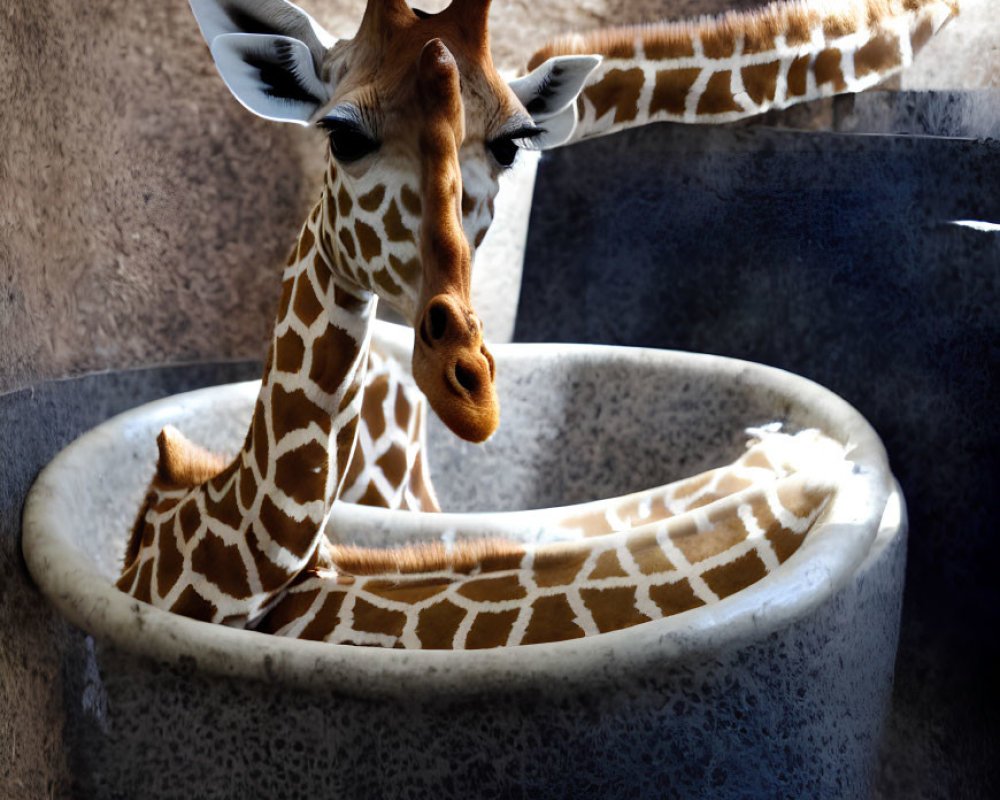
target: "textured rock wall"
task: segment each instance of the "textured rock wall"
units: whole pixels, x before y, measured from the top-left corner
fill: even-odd
[[[263,122],[246,113],[230,96],[216,74],[185,0],[137,3],[120,0],[34,0],[0,5],[0,577],[0,798],[64,797],[71,791],[72,765],[66,756],[60,664],[66,639],[64,624],[45,605],[27,578],[18,547],[23,497],[39,468],[66,442],[107,415],[168,392],[235,377],[230,371],[208,368],[165,381],[159,372],[81,380],[68,391],[47,381],[85,373],[167,363],[261,359],[276,299],[276,272],[316,191],[322,145],[313,132]],[[576,2],[495,0],[491,19],[497,65],[516,69],[541,42],[561,31],[756,5],[758,0],[589,0]],[[985,0],[963,0],[963,16],[932,44],[901,85],[912,88],[969,88],[1000,85],[1000,39]],[[352,35],[364,0],[300,0],[336,36]],[[416,3],[435,11],[443,0]]]
[[[323,147],[317,133],[255,119],[234,101],[217,76],[185,0],[131,4],[104,0],[82,4],[61,0],[8,4],[0,21],[0,192],[0,391],[16,389],[41,379],[157,363],[261,356],[277,296],[275,274],[318,187]],[[532,9],[528,3],[512,0],[496,4],[498,63],[510,66],[525,60],[531,48],[565,25],[557,3]],[[362,0],[303,3],[337,36],[352,36],[365,4]],[[589,2],[575,9],[580,25],[593,26],[615,16],[614,4]]]
[[[259,355],[276,297],[276,271],[315,188],[302,178],[307,149],[317,144],[308,133],[254,119],[233,102],[216,75],[186,3],[50,2],[8,5],[0,29],[0,72],[3,76],[0,127],[0,389],[13,389],[36,380],[148,363]]]
[[[316,133],[255,119],[234,102],[216,75],[185,0],[141,4],[99,0],[84,4],[61,0],[8,4],[0,18],[0,199],[0,391],[26,386],[34,380],[144,364],[226,358],[257,358],[263,349],[276,297],[275,273],[316,190],[322,146]],[[575,4],[496,0],[492,15],[494,48],[499,66],[517,68],[542,41],[561,31],[759,5],[759,0],[586,0]],[[959,68],[970,86],[1000,81],[1000,46],[989,35],[983,0],[966,0],[966,12],[906,80],[914,88],[958,79]],[[304,2],[336,36],[353,35],[364,0]],[[432,11],[446,4],[441,0],[424,3]]]

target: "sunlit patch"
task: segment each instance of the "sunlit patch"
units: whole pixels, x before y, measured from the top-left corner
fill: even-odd
[[[988,233],[995,233],[1000,232],[1000,223],[990,222],[979,220],[951,220],[950,224],[975,230]]]

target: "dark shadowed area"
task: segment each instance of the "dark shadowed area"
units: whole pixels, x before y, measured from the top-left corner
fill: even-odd
[[[995,411],[1000,344],[1000,149],[1000,93],[868,95],[836,105],[837,128],[874,135],[774,130],[762,126],[706,129],[661,125],[560,150],[542,162],[537,185],[515,338],[524,341],[573,341],[669,348],[734,356],[784,368],[815,380],[843,396],[867,417],[882,437],[907,500],[911,524],[907,581],[893,712],[889,721],[879,788],[883,798],[986,797],[1000,785],[995,753],[1000,745],[995,679],[1000,652],[992,632],[1000,628],[1000,586],[992,575],[1000,557],[995,525],[1000,506],[995,487],[1000,427]],[[986,222],[985,230],[954,221]]]

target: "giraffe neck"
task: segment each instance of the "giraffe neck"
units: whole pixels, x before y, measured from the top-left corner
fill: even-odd
[[[312,548],[331,505],[340,493],[355,443],[376,300],[375,295],[345,278],[322,245],[323,237],[316,220],[324,218],[314,212],[304,226],[282,277],[282,292],[270,350],[247,441],[238,459],[240,476],[264,493],[262,501],[247,506],[247,515],[252,519],[277,511],[296,523],[287,527],[292,538],[279,538],[276,545],[304,557]],[[307,523],[308,532],[298,530]]]
[[[791,436],[761,428],[758,441],[734,464],[637,496],[607,502],[616,507],[614,532],[561,541],[526,544],[511,541],[466,539],[451,546],[439,541],[408,548],[371,550],[340,545],[331,548],[329,567],[306,570],[261,621],[258,630],[292,637],[377,646],[434,649],[482,648],[559,641],[618,630],[719,601],[765,578],[795,553],[851,468],[843,446],[811,429]],[[580,520],[570,517],[563,522],[571,526]]]
[[[602,54],[604,59],[578,100],[578,122],[570,142],[654,122],[713,123],[730,122],[801,102],[842,93],[864,91],[907,67],[926,41],[957,13],[957,0],[806,0],[802,2],[777,2],[758,10],[736,12],[697,21],[604,29],[585,35],[570,35],[554,40],[531,58],[529,69],[558,54]]]
[[[391,355],[379,352],[377,345],[373,345],[367,370],[357,443],[339,499],[345,502],[368,506],[419,511],[439,511],[440,507],[425,460],[426,440],[426,401],[398,361]]]
[[[309,217],[283,273],[281,297],[270,349],[246,442],[236,457],[217,474],[194,446],[167,430],[160,437],[160,466],[136,525],[119,586],[140,599],[185,615],[209,621],[241,625],[257,616],[315,556],[329,508],[341,489],[355,443],[375,300],[372,294],[345,279],[322,247],[323,237],[317,222],[324,217],[317,209]]]

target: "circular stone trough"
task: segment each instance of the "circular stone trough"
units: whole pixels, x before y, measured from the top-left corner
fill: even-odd
[[[402,651],[291,640],[196,622],[137,602],[114,589],[126,536],[155,462],[155,434],[168,422],[211,449],[234,452],[243,440],[257,385],[236,383],[169,398],[118,416],[75,441],[45,469],[29,496],[24,521],[24,551],[32,575],[50,601],[82,632],[64,662],[75,781],[91,797],[602,797],[865,797],[891,685],[901,599],[906,526],[904,506],[877,435],[854,409],[824,388],[780,370],[719,357],[637,349],[584,346],[504,345],[496,347],[502,428],[485,447],[465,446],[435,423],[430,432],[430,464],[444,506],[462,513],[435,519],[463,524],[470,514],[565,505],[645,489],[732,461],[744,449],[745,429],[778,420],[790,430],[817,428],[848,446],[854,471],[796,553],[763,580],[716,603],[616,632],[566,642],[481,651]],[[438,522],[337,508],[335,520],[355,520],[368,545],[434,534]],[[392,326],[378,325],[382,347],[406,353],[407,337]],[[503,525],[504,514],[476,518]]]

